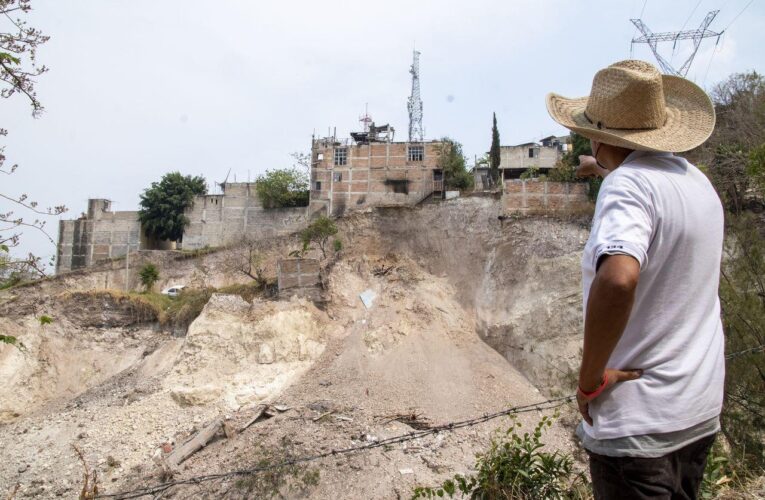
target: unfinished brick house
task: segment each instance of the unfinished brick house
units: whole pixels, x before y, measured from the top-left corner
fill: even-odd
[[[439,151],[443,143],[438,141],[426,142],[393,142],[394,129],[388,125],[376,127],[372,123],[367,131],[351,133],[352,138],[342,139],[335,137],[313,138],[311,154],[311,180],[309,212],[337,216],[349,211],[375,206],[392,206],[415,205],[432,196],[441,197],[444,193],[443,172],[438,166]]]

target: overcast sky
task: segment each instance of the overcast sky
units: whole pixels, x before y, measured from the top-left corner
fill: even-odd
[[[331,126],[341,138],[360,128],[359,119],[367,104],[375,123],[395,126],[398,139],[405,140],[408,122],[406,104],[411,86],[409,70],[414,46],[421,52],[421,88],[427,139],[448,135],[462,143],[469,159],[489,150],[492,112],[496,112],[503,146],[567,132],[548,118],[543,97],[551,90],[569,96],[587,95],[594,71],[630,56],[630,41],[636,31],[628,19],[640,16],[654,32],[696,28],[709,10],[721,9],[710,30],[728,29],[717,45],[715,39],[705,39],[687,76],[706,88],[736,72],[763,69],[765,2],[756,0],[730,25],[750,0],[517,1],[388,0],[383,2],[296,1],[98,0],[34,0],[30,22],[52,38],[39,52],[39,60],[51,69],[38,80],[37,92],[47,111],[38,119],[31,119],[29,105],[19,97],[1,102],[0,127],[10,130],[4,141],[9,162],[21,165],[16,174],[3,178],[2,193],[26,193],[44,205],[67,204],[66,218],[75,218],[86,209],[87,198],[110,198],[117,210],[137,210],[140,192],[169,171],[203,175],[211,183],[223,180],[228,172],[240,182],[270,169],[291,166],[290,152],[309,152],[312,132],[323,136]],[[28,231],[19,250],[51,255],[56,251],[39,236]],[[678,43],[673,60],[678,67],[689,51],[690,41]],[[647,45],[635,45],[634,57],[655,62]],[[55,239],[58,222],[52,218],[48,227]],[[672,44],[661,46],[666,57],[672,56]],[[0,203],[0,211],[11,209],[7,203]]]

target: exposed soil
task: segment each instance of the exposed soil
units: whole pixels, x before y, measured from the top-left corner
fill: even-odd
[[[0,495],[20,484],[17,497],[77,497],[83,472],[71,445],[81,449],[88,464],[98,471],[100,492],[110,493],[158,483],[168,478],[162,462],[168,451],[215,418],[224,418],[229,429],[238,430],[251,419],[259,403],[278,403],[281,410],[240,432],[218,437],[180,466],[173,479],[240,469],[289,457],[349,447],[412,431],[416,427],[450,422],[546,399],[548,395],[568,392],[569,373],[577,361],[581,315],[578,263],[587,221],[543,219],[500,220],[497,200],[475,198],[412,209],[388,209],[353,215],[339,222],[344,250],[326,264],[324,301],[316,305],[304,299],[245,301],[238,296],[214,295],[183,338],[173,337],[129,305],[80,292],[118,281],[121,270],[106,268],[65,276],[0,296],[0,328],[19,336],[27,351],[0,346],[0,372],[7,384],[0,398]],[[455,473],[467,472],[495,429],[509,423],[505,419],[354,455],[330,458],[299,468],[298,475],[318,471],[317,483],[304,486],[291,475],[280,489],[286,497],[345,498],[409,497],[415,485],[431,485]],[[227,266],[236,248],[182,260],[163,259],[164,281],[220,286],[244,279]],[[277,488],[250,476],[169,489],[165,498],[251,497]],[[297,243],[285,237],[263,245],[264,266],[270,274],[277,258]],[[573,452],[570,426],[558,422],[544,439],[553,448]],[[533,411],[518,417],[531,427],[542,414]],[[375,298],[368,309],[358,296],[369,289]],[[42,326],[38,317],[50,313],[55,322]]]

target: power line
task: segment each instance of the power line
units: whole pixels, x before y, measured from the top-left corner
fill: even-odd
[[[733,359],[745,355],[765,351],[765,345],[755,346],[750,348],[739,351],[726,355],[726,360]]]
[[[345,455],[410,441],[442,432],[448,432],[467,427],[471,427],[500,417],[535,411],[542,411],[557,408],[573,400],[575,396],[571,395],[552,399],[539,403],[514,407],[475,418],[446,424],[419,431],[414,431],[363,445],[336,450],[315,455],[300,457],[269,465],[222,473],[194,477],[182,480],[168,482],[149,487],[111,494],[99,494],[97,498],[116,498],[123,500],[159,493],[177,485],[196,484],[238,476],[245,476],[298,464],[308,463],[333,456]]]
[[[725,28],[723,31],[727,30],[743,13],[754,1],[755,0],[750,0],[746,5],[733,19]]]
[[[648,0],[644,0],[643,6],[641,10],[640,14],[637,19],[642,19],[646,7],[647,1]],[[634,43],[630,43],[630,59],[634,58],[633,57],[633,51]],[[636,34],[637,34],[638,30],[637,25],[634,32],[633,31],[632,39],[634,39]]]
[[[410,441],[441,432],[448,432],[482,423],[504,416],[535,411],[542,411],[559,407],[576,397],[572,395],[553,399],[535,404],[515,407],[471,419],[450,423],[420,431],[416,431],[367,444],[328,452],[321,454],[296,458],[267,466],[245,469],[223,473],[192,477],[188,479],[168,482],[151,487],[143,488],[120,493],[99,495],[99,498],[111,498],[128,499],[162,492],[174,486],[189,484],[196,484],[238,476],[255,474],[288,466],[311,462],[332,456],[344,455]],[[765,345],[760,345],[726,355],[726,360],[765,350]]]
[[[240,476],[246,476],[278,469],[289,466],[313,462],[333,456],[347,455],[355,453],[406,442],[443,432],[450,432],[463,428],[470,427],[505,416],[536,411],[543,411],[558,408],[576,399],[575,394],[551,399],[538,403],[513,407],[492,413],[488,413],[471,419],[453,422],[376,441],[362,445],[329,451],[324,453],[294,458],[270,465],[226,472],[192,477],[187,479],[166,482],[152,486],[110,494],[100,494],[96,498],[114,498],[120,500],[126,500],[161,493],[175,486],[194,484],[198,484]],[[765,351],[765,345],[760,345],[725,355],[726,360],[735,358],[748,354]]]
[[[702,2],[704,0],[699,0],[695,7],[694,7],[686,20],[680,29],[680,31],[682,31],[690,20],[693,15]]]

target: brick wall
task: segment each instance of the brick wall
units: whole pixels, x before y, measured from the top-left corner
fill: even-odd
[[[579,213],[590,212],[594,209],[594,205],[588,198],[587,193],[588,185],[583,183],[566,183],[532,180],[505,180],[502,201],[504,214],[518,214],[529,215],[538,214]]]
[[[365,144],[356,144],[349,141],[335,141],[320,139],[313,142],[312,155],[310,212],[339,216],[347,211],[375,206],[415,205],[433,192],[434,171],[438,168],[438,149],[441,143],[437,142],[412,143],[402,142],[384,142]],[[409,161],[409,147],[422,147],[423,155],[421,160]],[[346,150],[346,164],[335,166],[335,154],[339,147]]]

